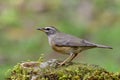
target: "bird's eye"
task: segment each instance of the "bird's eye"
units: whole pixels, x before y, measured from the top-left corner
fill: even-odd
[[[50,28],[45,29],[48,30],[50,30]]]

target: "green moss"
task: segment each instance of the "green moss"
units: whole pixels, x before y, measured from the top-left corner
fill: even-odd
[[[96,65],[92,65],[79,63],[75,63],[73,64],[68,66],[64,66],[56,68],[48,68],[42,69],[37,67],[40,67],[37,65],[33,67],[25,68],[22,67],[21,64],[17,64],[12,70],[10,75],[9,78],[6,79],[11,80],[32,80],[34,77],[34,80],[120,80],[120,73],[114,73],[106,71],[105,69],[100,67]],[[40,65],[40,62],[39,63]]]

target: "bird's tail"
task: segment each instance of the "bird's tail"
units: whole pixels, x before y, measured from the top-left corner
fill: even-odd
[[[98,48],[103,48],[110,49],[114,49],[112,47],[103,45],[97,45]]]

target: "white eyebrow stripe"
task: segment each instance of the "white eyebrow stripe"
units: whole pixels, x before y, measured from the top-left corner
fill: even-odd
[[[48,29],[53,29],[56,30],[54,28],[50,27],[45,27],[45,29],[50,28]]]

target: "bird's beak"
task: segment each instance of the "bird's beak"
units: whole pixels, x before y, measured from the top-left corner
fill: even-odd
[[[37,28],[37,30],[44,31],[44,28]]]

